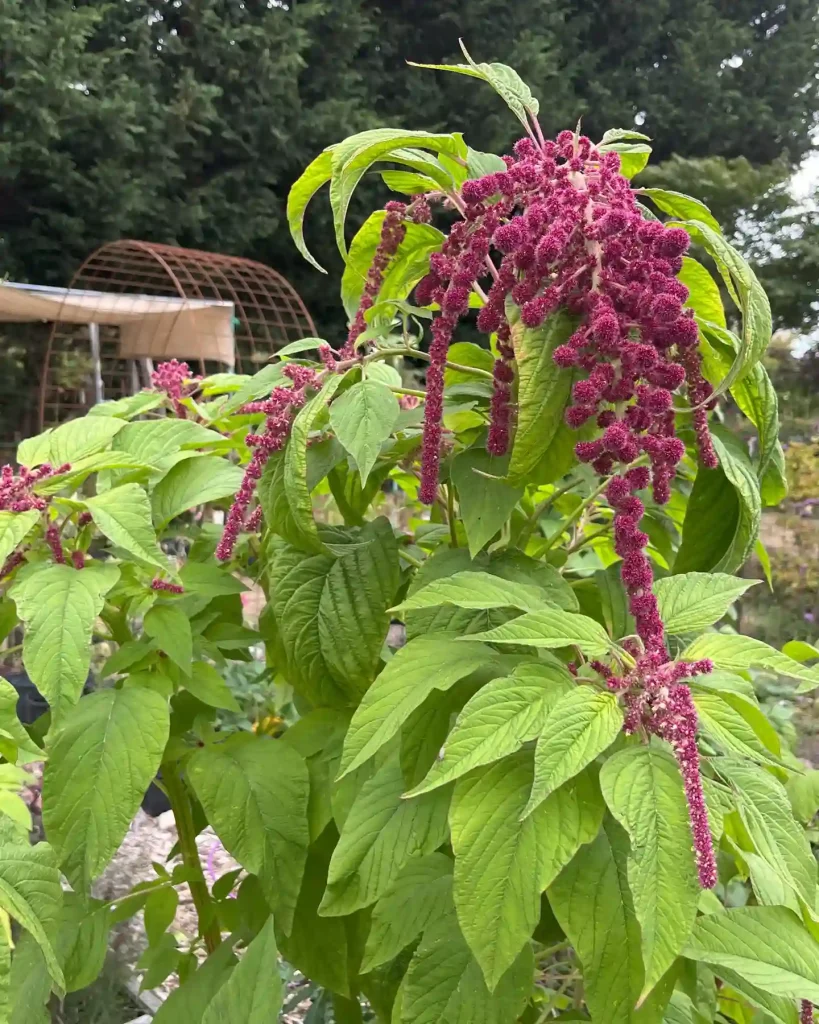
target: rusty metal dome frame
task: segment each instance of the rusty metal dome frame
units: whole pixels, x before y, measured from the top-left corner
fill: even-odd
[[[284,277],[264,264],[238,257],[142,241],[126,239],[105,244],[88,257],[73,276],[69,288],[90,291],[233,302],[235,309],[235,372],[254,373],[279,348],[288,342],[315,335],[313,322],[299,295]],[[94,404],[99,392],[94,389],[90,364],[86,367],[81,360],[96,348],[98,378],[106,400],[124,397],[148,383],[149,366],[118,356],[117,328],[101,327],[98,338],[92,338],[90,329],[56,320],[50,332],[40,390],[39,412],[40,429],[86,412]],[[205,364],[201,359],[196,372],[205,373],[224,368]],[[74,368],[74,381],[70,380],[72,358],[80,364]]]

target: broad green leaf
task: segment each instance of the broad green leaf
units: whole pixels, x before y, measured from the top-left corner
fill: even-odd
[[[425,193],[436,189],[436,184],[431,178],[410,172],[396,171],[382,171],[381,176],[383,181],[391,190],[412,196]]]
[[[297,248],[307,261],[322,273],[326,273],[323,267],[312,257],[304,241],[303,228],[304,212],[311,198],[331,178],[333,158],[332,146],[312,161],[290,189],[287,201],[287,218],[291,234]]]
[[[391,435],[400,411],[398,400],[386,384],[374,380],[363,380],[353,386],[333,402],[330,408],[330,424],[343,447],[355,460],[363,486],[380,453],[382,444]]]
[[[734,758],[715,759],[715,764],[720,774],[731,786],[739,814],[759,856],[799,894],[814,912],[817,906],[817,865],[808,840],[802,828],[793,817],[786,790],[778,780],[762,768]]]
[[[472,638],[495,644],[512,644],[551,649],[574,646],[587,655],[597,657],[605,655],[611,649],[611,641],[603,628],[594,619],[555,608],[548,608],[541,611],[531,612],[488,631],[476,634]]]
[[[523,493],[523,487],[511,486],[503,479],[507,471],[508,461],[507,456],[494,456],[480,448],[471,448],[464,451],[454,458],[451,472],[453,481],[457,489],[459,506],[468,540],[470,555],[474,558],[505,524]]]
[[[627,879],[628,839],[626,833],[616,822],[607,818],[596,840],[580,850],[549,888],[548,897],[556,918],[575,950],[583,969],[585,1000],[593,1020],[613,1024],[655,1024],[661,1015],[674,983],[673,972],[662,980],[639,1009],[635,1008],[645,986],[640,929]]]
[[[11,1008],[8,1024],[52,1024],[52,1016],[45,1006],[51,995],[52,984],[42,952],[34,939],[29,933],[23,932],[16,943],[12,959],[9,989]]]
[[[193,652],[192,634],[190,621],[181,608],[168,604],[157,604],[148,611],[144,619],[144,632],[155,641],[155,647],[163,651],[186,675],[190,675]]]
[[[337,918],[320,918],[317,911],[326,887],[327,869],[336,839],[335,831],[331,828],[325,830],[319,838],[309,849],[290,935],[284,934],[280,920],[276,920],[276,933],[282,957],[317,984],[345,996],[350,996],[350,984],[348,958],[351,951],[348,936],[352,922]]]
[[[96,619],[103,607],[105,595],[119,579],[119,569],[114,565],[93,564],[80,571],[68,566],[54,563],[38,563],[16,579],[10,593],[16,604],[18,613],[25,626],[23,649],[23,662],[31,680],[49,703],[54,721],[58,721],[71,705],[76,704],[87,679],[91,660],[91,638]]]
[[[206,960],[180,987],[174,990],[162,1005],[154,1018],[154,1024],[202,1024],[204,1014],[217,993],[230,976],[231,969],[236,961],[230,940],[225,940]]]
[[[620,157],[620,172],[625,178],[630,179],[634,177],[647,165],[652,148],[643,142],[630,143],[626,142],[616,142],[598,146],[602,152],[616,152]]]
[[[819,945],[790,910],[782,907],[747,906],[728,910],[724,913],[699,917],[684,951],[685,956],[707,964],[719,976],[723,967],[765,992],[790,999],[806,999],[819,1004]]]
[[[207,1007],[201,1024],[277,1024],[282,1000],[282,985],[279,973],[278,956],[273,920],[271,916],[260,932],[248,946],[238,964],[232,971]]]
[[[688,812],[680,772],[674,757],[663,747],[640,745],[621,750],[606,761],[600,772],[600,784],[609,810],[629,834],[630,842],[627,869],[628,882],[641,931],[645,981],[641,997],[651,991],[677,958],[690,934],[696,915],[700,889],[692,847]]]
[[[292,745],[306,760],[310,777],[310,796],[308,810],[311,842],[315,842],[322,833],[333,817],[332,801],[334,780],[337,773],[343,742],[349,723],[349,713],[327,708],[314,710],[303,716],[292,726],[286,730],[280,741]]]
[[[394,599],[400,583],[400,572],[397,543],[390,521],[382,517],[369,524],[360,535],[361,546],[353,546],[333,563],[326,576],[318,604],[318,631],[321,653],[330,672],[345,694],[357,701],[369,686],[376,672],[389,625],[390,618],[387,610]]]
[[[330,203],[333,210],[336,240],[342,257],[346,258],[346,245],[344,235],[344,226],[349,203],[356,186],[370,167],[379,160],[404,161],[395,153],[409,146],[465,158],[467,148],[460,134],[432,134],[420,131],[407,131],[389,128],[381,128],[363,132],[349,138],[332,150],[332,177],[330,185]]]
[[[154,463],[166,456],[174,454],[181,449],[205,447],[225,442],[223,435],[191,420],[183,420],[173,417],[163,419],[140,421],[126,424],[116,437],[115,448],[120,451],[128,452],[144,463]]]
[[[98,977],[103,967],[108,950],[109,917],[107,907],[100,901],[86,898],[75,893],[64,892],[57,938],[57,953],[64,973],[67,992],[73,992],[90,986]]]
[[[108,689],[86,696],[65,716],[48,744],[49,759],[45,770],[43,788],[43,817],[45,828],[66,873],[76,884],[85,887],[102,872],[118,848],[147,789],[157,772],[169,731],[168,702],[152,689],[127,688]]]
[[[608,129],[604,134],[598,145],[608,145],[612,143],[627,140],[633,140],[651,142],[651,137],[632,129]]]
[[[365,762],[393,737],[412,712],[435,690],[446,690],[476,669],[492,663],[495,656],[491,650],[481,643],[465,641],[454,645],[452,634],[438,634],[414,639],[396,653],[365,694],[352,719],[344,745],[340,776],[346,775]]]
[[[256,874],[284,932],[290,932],[306,857],[309,838],[307,815],[309,791],[309,777],[306,762],[294,749],[271,738],[241,736],[223,743],[207,746],[196,751],[188,765],[188,778],[210,822],[228,852],[249,872]]]
[[[518,417],[508,474],[511,483],[525,483],[546,453],[563,421],[564,410],[569,398],[573,375],[571,370],[561,369],[554,363],[553,354],[556,348],[567,341],[576,326],[576,320],[566,312],[560,311],[551,315],[540,329],[527,329],[519,321],[512,327],[512,339],[518,372]]]
[[[119,399],[101,402],[91,407],[85,415],[90,416],[109,416],[128,420],[152,410],[162,404],[164,400],[164,395],[145,391]]]
[[[525,816],[531,814],[551,793],[585,768],[600,754],[608,748],[622,729],[623,715],[615,694],[605,691],[597,691],[588,686],[579,686],[556,701],[541,732],[536,746],[534,780],[530,797],[524,812]]]
[[[266,642],[268,658],[274,660],[280,670],[298,693],[303,695],[316,707],[344,707],[348,702],[345,692],[332,675],[322,653],[318,624],[319,608],[327,577],[334,564],[334,558],[328,554],[308,554],[282,541],[274,541],[270,549],[267,567],[270,583],[270,601],[260,621],[260,627]]]
[[[285,473],[285,451],[272,453],[257,484],[257,494],[263,510],[265,524],[271,532],[298,546],[302,541],[302,534],[295,522],[289,503],[284,483]],[[334,437],[310,445],[307,451],[307,487],[311,494],[317,485],[337,464],[346,458],[344,450]]]
[[[367,973],[392,960],[409,945],[431,924],[450,911],[453,861],[442,853],[432,853],[423,857],[415,857],[407,861],[373,909],[371,923],[361,967],[361,973]]]
[[[440,791],[411,800],[402,799],[404,781],[399,758],[395,754],[361,788],[346,819],[330,863],[327,890],[318,912],[325,916],[344,916],[373,903],[388,890],[407,861],[434,852],[447,838],[447,817],[451,792]]]
[[[801,821],[806,824],[810,823],[819,809],[819,770],[811,770],[802,775],[795,775],[789,778],[785,786],[794,815]]]
[[[35,510],[31,510],[24,512],[18,512],[0,511],[0,567],[16,549],[40,518],[40,514]]]
[[[402,989],[400,1023],[408,1024],[514,1024],[530,997],[532,988],[533,960],[531,947],[527,944],[492,993],[488,991],[480,969],[461,933],[454,913],[449,913],[428,927],[411,961]]]
[[[30,933],[40,950],[55,988],[61,992],[65,990],[65,978],[52,942],[57,926],[63,896],[56,856],[49,843],[41,843],[31,846],[27,843],[15,844],[4,842],[0,846],[0,907]]]
[[[755,471],[743,445],[727,431],[715,428],[712,438],[720,463],[719,467],[710,470],[700,465],[692,493],[688,502],[681,543],[674,565],[674,574],[692,571],[712,571],[735,572],[745,561],[756,543],[761,517],[761,497]]]
[[[761,641],[746,635],[711,632],[696,638],[681,655],[682,660],[693,661],[705,658],[712,660],[717,668],[732,672],[746,671],[754,667],[763,669],[803,681],[799,688],[801,693],[819,687],[819,674],[816,670],[798,662]]]
[[[591,841],[597,833],[603,816],[602,802],[586,776],[558,790],[532,815],[521,821],[533,780],[532,753],[528,749],[458,780],[450,812],[451,841],[455,855],[453,896],[461,930],[483,972],[486,985],[492,992],[528,942],[540,917],[541,894],[583,843]]]
[[[683,267],[676,277],[689,289],[689,296],[685,304],[686,308],[693,309],[698,317],[726,328],[725,313],[718,286],[707,269],[696,260],[688,256],[683,256]]]
[[[84,417],[66,422],[55,429],[25,440],[18,447],[17,460],[20,464],[29,467],[48,462],[56,468],[65,463],[74,463],[108,447],[114,437],[125,425],[122,419],[97,417],[93,418]]]
[[[776,764],[780,763],[774,752],[764,744],[742,711],[742,704],[737,708],[726,698],[730,695],[719,693],[697,693],[693,698],[701,729],[712,742],[729,753],[748,758],[761,764]],[[761,711],[751,705],[749,710],[756,713],[764,724],[765,718]]]
[[[392,611],[400,611],[436,607],[442,604],[451,604],[463,609],[486,610],[501,607],[517,608],[523,611],[534,611],[552,604],[548,593],[533,585],[511,581],[484,571],[463,571],[434,581],[414,593]]]
[[[459,44],[469,64],[425,64],[408,61],[409,66],[425,69],[443,70],[478,78],[488,83],[501,97],[526,129],[530,129],[529,115],[536,117],[539,111],[539,104],[529,88],[515,71],[507,65],[498,63],[475,63],[467,51],[462,40]]]
[[[681,634],[705,629],[721,619],[732,605],[752,586],[758,584],[758,580],[745,580],[722,573],[709,573],[689,572],[666,577],[655,581],[653,588],[666,631],[672,634]]]
[[[771,312],[768,298],[750,266],[733,246],[729,244],[719,231],[700,217],[693,218],[689,215],[678,222],[691,236],[694,241],[702,245],[714,259],[729,291],[734,289],[742,315],[742,345],[728,378],[729,382],[740,379],[760,360],[768,345],[772,332]]]
[[[215,668],[206,662],[198,661],[188,665],[189,677],[184,680],[184,687],[198,699],[209,706],[239,712],[241,708],[232,692],[223,678]]]
[[[197,562],[189,560],[182,567],[179,574],[181,582],[187,592],[207,597],[216,597],[246,592],[249,588],[235,576],[221,565],[208,562]]]
[[[303,547],[311,551],[318,551],[322,549],[312,511],[311,490],[308,482],[307,465],[308,440],[316,420],[344,379],[343,375],[333,374],[326,381],[319,392],[300,409],[293,422],[289,441],[285,450],[284,475],[285,494],[293,517],[294,526]]]
[[[682,193],[658,188],[640,188],[638,193],[651,199],[659,209],[675,218],[683,220],[692,219],[697,220],[709,227],[714,232],[721,235],[721,227],[704,203],[697,199]]]
[[[153,491],[151,498],[153,521],[160,527],[182,513],[194,507],[233,496],[239,490],[244,474],[243,470],[221,458],[210,457],[190,459],[178,463],[162,479]]]
[[[382,278],[377,301],[404,300],[418,281],[429,271],[429,254],[440,249],[445,237],[439,230],[429,225],[407,223],[405,235]],[[354,237],[347,255],[341,286],[341,298],[348,317],[352,321],[358,309],[368,272],[379,243],[386,212],[382,210],[370,215]],[[391,315],[375,315],[373,325],[390,320]],[[391,174],[402,174],[406,172],[384,172]]]
[[[574,682],[568,671],[548,664],[524,664],[510,676],[495,679],[482,688],[464,707],[446,740],[441,754],[424,780],[407,795],[414,796],[445,784],[480,766],[503,758],[519,749],[523,744],[536,738],[543,727],[553,706],[561,696],[574,687]]]
[[[86,506],[95,524],[108,539],[131,554],[139,561],[169,571],[169,562],[158,547],[152,522],[150,502],[144,489],[137,484],[131,483],[112,488],[86,501]]]

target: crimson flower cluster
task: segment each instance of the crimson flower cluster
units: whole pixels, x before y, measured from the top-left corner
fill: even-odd
[[[55,467],[50,464],[44,464],[32,470],[22,466],[16,475],[13,467],[7,464],[0,469],[0,510],[21,513],[29,511],[46,512],[49,504],[48,499],[34,493],[34,486],[42,480],[68,472],[72,467],[68,463]],[[45,539],[51,550],[55,561],[61,564],[66,563],[59,530],[55,524],[51,523],[46,528]],[[10,555],[0,569],[0,577],[6,576],[21,564],[24,560],[23,552],[17,551]]]
[[[164,392],[171,400],[176,416],[183,419],[187,417],[187,411],[181,400],[195,392],[200,376],[193,375],[189,366],[185,361],[179,362],[174,358],[158,365],[151,375],[151,382],[154,389]]]
[[[813,1007],[813,1002],[806,1000],[801,1001],[800,1024],[813,1024],[814,1020]]]
[[[223,533],[216,550],[218,560],[225,561],[231,557],[239,533],[244,529],[256,530],[261,520],[260,506],[248,516],[248,512],[258,481],[271,454],[285,446],[292,422],[293,412],[304,404],[308,387],[317,388],[319,383],[316,373],[312,368],[289,362],[282,371],[292,382],[292,387],[275,387],[267,399],[246,404],[241,410],[245,413],[263,413],[265,417],[262,432],[247,435],[244,442],[254,450],[241,485],[227,516]]]
[[[158,577],[151,580],[151,588],[153,591],[170,593],[178,595],[184,593],[184,587]]]

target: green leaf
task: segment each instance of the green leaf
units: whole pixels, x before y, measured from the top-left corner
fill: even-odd
[[[127,687],[122,689],[108,689],[86,696],[66,715],[48,744],[49,759],[45,768],[43,788],[43,820],[48,835],[68,876],[78,885],[85,887],[102,872],[121,843],[147,789],[157,772],[169,731],[169,712],[166,700],[153,690]]]
[[[487,988],[492,992],[526,945],[540,918],[540,895],[580,846],[594,838],[602,821],[603,805],[587,776],[559,790],[532,815],[521,821],[533,780],[532,752],[527,750],[480,769],[457,782],[450,812],[451,841],[455,855],[453,895],[461,930],[481,968]]]
[[[116,400],[104,401],[93,406],[87,411],[86,416],[109,416],[128,420],[152,410],[162,404],[164,400],[164,395],[145,391]]]
[[[0,907],[19,923],[32,937],[41,951],[49,975],[60,992],[65,991],[65,979],[51,939],[55,934],[63,896],[56,856],[50,844],[41,843],[31,846],[27,843],[13,844],[5,842],[0,845]]]
[[[608,145],[612,143],[626,140],[651,141],[651,137],[632,129],[608,129],[604,134],[599,145]]]
[[[151,507],[146,491],[135,482],[113,488],[87,500],[86,506],[95,524],[108,539],[131,554],[139,561],[169,572],[169,562],[158,547],[151,517]]]
[[[103,607],[105,595],[119,579],[119,569],[112,565],[93,564],[80,571],[68,566],[54,563],[39,563],[17,578],[10,592],[25,627],[23,647],[23,662],[31,680],[49,703],[54,721],[58,721],[71,705],[76,704],[87,679],[91,660],[91,636],[96,619]]]
[[[404,1024],[453,1024],[459,1022],[474,1024],[514,1024],[530,997],[532,988],[533,958],[531,947],[526,946],[492,993],[488,991],[480,969],[462,935],[454,914],[450,913],[428,927],[410,965],[402,988],[400,1021]]]
[[[819,770],[811,770],[802,775],[795,775],[787,780],[786,789],[794,815],[801,821],[806,824],[810,823],[819,809]]]
[[[337,244],[342,256],[346,258],[346,245],[344,237],[344,226],[349,203],[356,186],[367,171],[377,161],[385,159],[402,162],[399,151],[406,147],[418,147],[440,153],[446,153],[463,158],[466,154],[466,147],[460,134],[432,134],[420,131],[407,131],[389,128],[382,128],[362,132],[347,139],[332,150],[332,178],[330,186],[330,201],[333,212]]]
[[[819,675],[816,670],[801,664],[783,653],[752,637],[737,634],[717,633],[706,633],[693,641],[680,657],[687,661],[707,658],[712,660],[716,667],[731,672],[743,672],[755,667],[804,681],[799,688],[800,693],[819,687]]]
[[[382,171],[381,176],[385,184],[393,191],[412,196],[435,190],[437,185],[431,178],[410,172],[396,171]]]
[[[177,890],[173,888],[160,888],[149,893],[144,907],[144,924],[149,946],[157,945],[163,935],[174,921],[179,902],[179,896]]]
[[[69,892],[64,892],[57,941],[57,953],[63,969],[67,992],[78,991],[93,984],[102,970],[108,950],[109,915],[104,903]]]
[[[309,792],[309,777],[306,762],[293,748],[266,737],[242,737],[205,747],[195,752],[189,763],[188,778],[214,829],[227,850],[247,871],[256,874],[283,930],[290,933],[309,842],[307,815]]]
[[[817,902],[816,861],[805,833],[793,817],[785,788],[768,772],[761,768],[735,758],[721,758],[714,761],[720,774],[731,786],[738,812],[759,856],[797,893],[803,898],[812,911],[816,910]]]
[[[805,999],[819,1003],[819,946],[791,911],[782,907],[747,906],[728,910],[724,913],[699,917],[683,955],[706,964],[719,976],[722,968],[727,968],[749,983],[765,992],[791,999]]]
[[[689,572],[666,577],[655,581],[653,588],[666,631],[672,634],[681,634],[705,629],[721,619],[732,605],[751,587],[761,581],[740,579],[723,573],[709,573]]]
[[[184,682],[185,688],[204,704],[213,707],[238,712],[242,709],[227,684],[217,670],[206,662],[198,661],[188,665],[191,674]]]
[[[333,153],[331,146],[312,161],[290,189],[287,201],[287,219],[291,234],[297,248],[307,261],[322,273],[326,273],[323,267],[312,257],[304,241],[303,230],[304,213],[311,198],[332,176]]]
[[[335,830],[329,827],[309,849],[291,932],[286,936],[281,929],[281,922],[277,920],[277,936],[282,957],[317,984],[345,996],[350,996],[348,927],[351,922],[336,918],[319,918],[317,910],[325,890],[329,860],[336,840]]]
[[[474,768],[504,758],[538,736],[557,700],[575,685],[567,670],[547,664],[523,664],[511,676],[494,679],[470,699],[461,711],[451,732],[447,737],[441,754],[424,780],[406,795],[412,797],[443,785],[466,774]]]
[[[755,471],[743,445],[728,432],[715,428],[712,438],[720,463],[717,469],[699,467],[693,490],[688,502],[681,543],[674,565],[674,574],[692,571],[712,571],[735,572],[745,561],[756,543],[761,517],[761,497]]]
[[[278,965],[278,952],[276,943],[273,918],[271,916],[260,932],[247,947],[241,959],[208,1005],[201,1024],[277,1024],[283,994]]]
[[[414,800],[402,800],[404,781],[399,758],[396,753],[361,788],[346,819],[330,863],[327,889],[318,912],[325,916],[344,916],[373,903],[381,897],[394,882],[404,864],[414,857],[422,857],[436,850],[447,838],[447,815],[451,795],[449,791],[439,791]]]
[[[682,268],[677,277],[689,290],[689,296],[685,304],[686,308],[693,309],[697,317],[716,324],[723,329],[727,328],[725,313],[718,285],[705,267],[696,260],[684,255]]]
[[[745,757],[762,764],[774,765],[780,763],[771,750],[763,743],[750,723],[740,710],[744,702],[740,702],[738,709],[725,699],[730,694],[699,693],[694,696],[694,703],[697,710],[700,727],[713,743],[730,753]],[[765,723],[764,715],[750,704],[750,709]]]
[[[65,463],[75,463],[110,446],[112,439],[125,425],[122,419],[96,417],[92,418],[84,417],[66,422],[55,429],[25,440],[18,447],[17,460],[21,465],[30,467],[48,462],[57,468]]]
[[[625,178],[630,179],[634,177],[647,165],[649,157],[652,151],[651,147],[642,142],[633,143],[623,142],[615,142],[603,145],[602,143],[598,148],[603,152],[616,152],[620,157],[620,172]]]
[[[319,392],[300,409],[293,422],[289,441],[285,450],[284,475],[285,494],[293,517],[294,527],[299,536],[302,546],[311,551],[323,550],[312,513],[311,489],[308,482],[307,469],[308,440],[316,420],[344,379],[343,375],[333,374],[326,381]]]
[[[541,611],[531,612],[485,632],[474,634],[470,639],[477,639],[494,644],[512,644],[551,649],[574,646],[587,655],[597,657],[605,655],[611,649],[611,641],[603,628],[594,619],[555,608],[548,608]]]
[[[721,235],[721,227],[704,203],[697,199],[682,193],[656,188],[640,188],[639,194],[648,197],[661,210],[677,219],[686,220],[690,219],[697,220],[707,226],[713,231]]]
[[[539,736],[535,752],[535,770],[533,787],[523,815],[528,816],[555,790],[590,764],[596,757],[607,749],[622,730],[623,714],[615,695],[606,691],[597,691],[587,686],[579,686],[556,701]]]
[[[24,539],[29,532],[40,519],[40,515],[35,509],[24,512],[18,512],[0,511],[0,567]]]
[[[363,380],[353,386],[333,402],[330,408],[330,424],[343,447],[354,458],[360,474],[362,486],[366,483],[367,478],[381,451],[382,444],[392,432],[400,411],[397,398],[385,384],[374,380]]]
[[[640,929],[627,879],[628,837],[616,822],[608,818],[594,842],[582,848],[549,888],[548,897],[556,918],[574,948],[583,968],[585,999],[593,1020],[613,1024],[654,1024],[660,1017],[674,983],[673,973],[659,984],[639,1009],[634,1009],[645,986]]]
[[[206,959],[205,963],[186,979],[184,984],[174,990],[162,1005],[154,1018],[154,1024],[202,1024],[204,1013],[221,987],[230,976],[230,972],[235,962],[231,942],[226,940]]]
[[[500,63],[474,63],[461,39],[460,44],[462,52],[468,61],[468,65],[424,64],[407,61],[410,66],[426,69],[443,70],[478,78],[488,83],[501,97],[526,129],[530,130],[529,114],[536,118],[539,111],[539,104],[529,88],[512,68]]]
[[[216,597],[246,592],[249,588],[235,576],[221,565],[208,562],[197,562],[188,560],[181,568],[179,577],[187,592],[206,597]]]
[[[450,604],[460,608],[479,610],[485,610],[501,607],[517,608],[524,611],[533,611],[551,605],[548,592],[532,585],[504,579],[487,572],[455,572],[452,576],[436,580],[417,591],[392,611],[404,611]]]
[[[445,237],[439,230],[429,225],[407,223],[405,235],[382,278],[377,297],[379,302],[400,301],[406,299],[412,289],[428,271],[430,254],[440,249]],[[354,237],[347,255],[341,285],[341,298],[349,320],[355,317],[363,292],[369,269],[379,244],[386,211],[380,210],[370,215]],[[374,313],[373,327],[390,321],[392,313],[387,307],[381,315]],[[403,172],[384,172],[414,178],[418,175],[407,175]],[[421,193],[429,188],[420,188]]]
[[[155,646],[164,652],[186,675],[190,675],[193,652],[193,645],[190,621],[181,608],[168,604],[157,604],[148,611],[144,619],[144,632],[155,641]]]
[[[153,520],[160,528],[182,513],[194,507],[233,496],[238,491],[244,476],[243,470],[220,457],[191,458],[177,464],[162,478],[153,491],[151,498]]]
[[[390,521],[383,517],[370,523],[360,535],[361,546],[353,546],[334,563],[327,574],[318,605],[318,630],[321,652],[327,667],[346,695],[357,700],[369,686],[377,670],[390,619],[387,609],[393,601],[400,582],[400,572],[397,543]]]
[[[391,961],[429,926],[451,909],[452,859],[440,853],[432,853],[422,857],[414,857],[407,861],[373,909],[370,928],[361,967],[361,973],[367,973]]]
[[[691,932],[697,912],[700,889],[691,841],[689,817],[679,769],[673,756],[662,747],[639,745],[621,750],[606,761],[600,772],[600,785],[610,811],[628,833],[630,841],[627,869],[628,882],[641,931],[645,981],[641,997],[649,993],[675,961]]]
[[[126,424],[116,437],[115,449],[128,452],[144,463],[155,463],[165,457],[187,448],[194,449],[224,442],[225,438],[217,431],[209,429],[191,420],[183,420],[169,417],[164,419],[140,421]]]
[[[505,524],[523,493],[523,487],[511,486],[503,478],[507,470],[508,460],[506,456],[494,456],[479,448],[472,448],[464,451],[454,458],[451,471],[452,479],[457,489],[460,510],[468,540],[470,555],[474,558]]]
[[[562,310],[551,315],[541,327],[533,330],[525,328],[519,321],[512,327],[512,340],[518,372],[518,416],[509,469],[509,480],[514,483],[524,483],[545,455],[563,422],[564,410],[569,398],[573,377],[573,371],[559,368],[554,362],[553,355],[556,348],[566,342],[576,326],[576,319]]]
[[[694,241],[702,245],[714,259],[729,290],[735,290],[742,315],[742,340],[739,353],[728,377],[728,381],[739,380],[760,360],[768,345],[772,332],[771,310],[767,296],[750,266],[732,245],[727,242],[720,232],[700,218],[686,217],[678,223],[687,231]]]
[[[348,774],[371,757],[396,734],[401,726],[434,690],[446,690],[478,668],[492,663],[496,656],[483,644],[465,641],[457,645],[452,643],[453,635],[444,633],[414,639],[396,653],[367,691],[353,716],[345,741],[341,764],[340,777]]]

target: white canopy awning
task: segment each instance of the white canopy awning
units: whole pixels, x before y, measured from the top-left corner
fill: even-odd
[[[0,285],[0,322],[56,321],[81,324],[105,324],[119,327],[119,353],[123,358],[184,359],[202,359],[218,361],[232,366],[234,362],[234,303],[224,301],[198,300],[54,288],[5,282]]]

